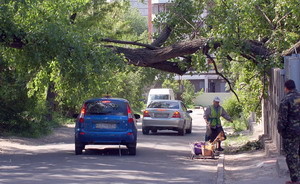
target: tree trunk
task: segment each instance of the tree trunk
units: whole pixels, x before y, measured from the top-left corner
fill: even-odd
[[[52,121],[53,119],[53,113],[56,109],[56,104],[55,100],[56,94],[54,91],[55,87],[54,89],[54,83],[52,82],[50,82],[48,86],[47,94],[46,98],[47,110],[47,115],[46,113],[45,117],[47,121]]]

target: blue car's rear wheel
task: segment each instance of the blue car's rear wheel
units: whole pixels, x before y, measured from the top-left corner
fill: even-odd
[[[83,151],[83,150],[85,147],[85,145],[81,143],[75,142],[75,154],[77,155],[81,155]]]
[[[127,145],[127,146],[129,154],[130,155],[136,155],[136,144],[131,144]]]

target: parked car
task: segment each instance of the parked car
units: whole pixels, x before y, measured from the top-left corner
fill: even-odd
[[[178,134],[183,136],[186,133],[192,133],[192,119],[190,115],[192,112],[192,110],[188,110],[182,101],[178,100],[155,100],[150,103],[146,109],[143,114],[142,123],[142,130],[143,134],[149,134],[150,130],[155,133],[158,130],[171,130],[178,131]]]
[[[116,98],[94,98],[96,99],[91,99],[84,102],[79,115],[77,114],[73,115],[77,117],[76,121],[75,132],[75,155],[83,154],[82,153],[86,145],[94,144],[105,145],[126,145],[128,149],[130,155],[136,155],[137,137],[137,130],[136,119],[140,119],[140,115],[133,113],[128,101],[126,99]]]

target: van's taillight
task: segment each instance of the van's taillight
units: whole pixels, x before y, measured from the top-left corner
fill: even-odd
[[[143,117],[150,117],[149,111],[145,110],[143,113]]]
[[[181,118],[181,116],[179,112],[177,111],[175,112],[174,113],[172,117],[173,118]]]
[[[131,109],[130,108],[128,104],[127,106],[128,120],[129,123],[134,123],[134,121]]]
[[[79,121],[80,123],[84,123],[84,116],[86,112],[86,106],[85,105],[81,108],[81,112],[79,116]]]

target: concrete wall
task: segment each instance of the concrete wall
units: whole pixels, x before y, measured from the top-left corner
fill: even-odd
[[[276,68],[271,69],[271,74],[269,82],[268,97],[268,98],[262,100],[263,105],[262,108],[262,121],[264,125],[264,132],[265,138],[269,139],[273,142],[276,147],[279,153],[282,148],[281,138],[278,133],[277,129],[278,111],[281,99],[283,98],[284,94],[284,87],[285,77],[283,74],[282,69]]]
[[[300,54],[294,54],[291,56],[285,56],[284,58],[284,62],[285,78],[286,80],[291,79],[295,81],[296,87],[299,92],[300,90]]]
[[[224,99],[225,100],[229,98],[234,94],[231,93],[204,93],[196,97],[195,101],[194,99],[194,104],[197,106],[207,106],[212,105],[213,99],[218,96],[221,100],[220,104],[224,103]]]

